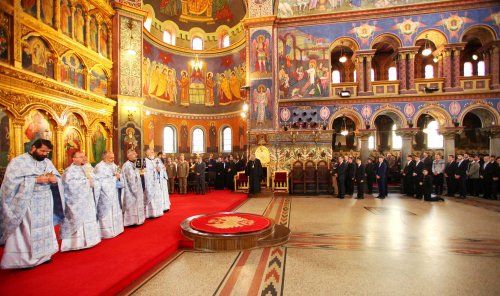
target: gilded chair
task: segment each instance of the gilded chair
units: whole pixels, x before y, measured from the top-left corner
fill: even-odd
[[[237,192],[248,192],[249,186],[249,179],[246,175],[244,171],[240,171],[239,173],[238,171],[234,177],[234,191]]]
[[[272,177],[272,188],[273,192],[283,192],[288,193],[289,191],[289,186],[288,171],[284,170],[278,170],[273,172]]]

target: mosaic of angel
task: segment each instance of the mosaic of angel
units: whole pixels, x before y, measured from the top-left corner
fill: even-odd
[[[267,113],[271,111],[271,94],[270,89],[265,86],[266,85],[260,84],[257,89],[254,89],[253,96],[253,103],[257,126],[262,126],[267,118]]]

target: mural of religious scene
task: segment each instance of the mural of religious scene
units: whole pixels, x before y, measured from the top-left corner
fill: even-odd
[[[244,49],[228,56],[213,58],[199,59],[197,64],[191,57],[177,56],[160,50],[145,42],[144,47],[144,54],[142,70],[143,83],[142,88],[143,96],[147,99],[163,103],[167,103],[170,111],[177,112],[183,112],[182,107],[192,106],[201,112],[207,112],[204,108],[218,106],[228,106],[234,103],[241,103],[244,99],[244,92],[240,89],[246,85],[245,58]],[[239,107],[235,105],[233,109]]]
[[[108,28],[106,24],[105,23],[101,23],[101,26],[99,34],[99,52],[102,56],[107,57],[108,57]]]
[[[169,20],[174,22],[179,25],[179,29],[188,31],[195,22],[206,31],[214,31],[221,25],[226,25],[232,27],[238,24],[241,19],[243,19],[246,13],[245,0],[165,0],[161,1],[151,0],[144,0],[142,4],[151,6],[155,12],[155,17],[161,22]]]
[[[54,0],[40,0],[41,20],[46,24],[52,26],[54,21]]]
[[[258,129],[269,129],[273,127],[272,116],[274,109],[274,103],[272,94],[272,80],[268,79],[258,80],[252,81],[251,92],[251,102],[250,106],[251,108],[250,112],[251,116],[251,127]]]
[[[126,127],[122,128],[121,132],[122,144],[122,159],[125,160],[127,159],[127,153],[130,151],[134,151],[140,155],[140,151],[141,135],[140,130],[136,128],[134,124],[130,123]]]
[[[98,52],[99,36],[98,24],[97,20],[95,16],[91,16],[90,18],[89,27],[89,39],[90,37],[89,44],[91,49],[97,52]]]
[[[102,160],[102,156],[104,152],[106,149],[106,143],[107,133],[104,128],[101,124],[98,124],[96,129],[92,135],[91,137],[92,145],[92,153],[89,154],[89,162],[93,164],[97,164],[98,163]]]
[[[7,165],[9,160],[10,142],[10,119],[8,115],[4,112],[0,110],[0,170],[5,169]]]
[[[61,0],[60,5],[60,27],[62,32],[67,35],[71,37],[73,24],[73,19],[71,11],[72,8],[71,3],[69,0]]]
[[[83,66],[78,58],[74,55],[67,55],[62,58],[61,73],[61,81],[67,84],[83,89],[84,87],[84,81]]]
[[[190,149],[188,144],[189,134],[187,123],[184,119],[181,123],[180,134],[180,143],[179,152],[182,153],[189,153],[189,149]]]
[[[433,2],[443,2],[444,0],[439,1],[433,0],[279,0],[278,9],[278,17],[290,17],[308,15],[312,15],[332,13],[336,12],[354,10],[361,10],[379,8],[385,8],[397,6]]]
[[[51,126],[46,115],[42,113],[38,110],[32,110],[26,117],[25,123],[23,127],[24,135],[25,136],[23,141],[24,145],[24,152],[30,152],[33,142],[40,138],[49,140],[53,142],[53,131]],[[51,157],[52,152],[48,155]]]
[[[271,45],[270,43],[272,39],[270,33],[264,30],[258,30],[252,34],[251,41],[251,77],[254,78],[271,77],[272,73],[271,52]]]
[[[108,79],[105,73],[102,69],[98,67],[94,67],[91,72],[90,79],[90,90],[94,93],[106,96],[108,95]]]
[[[9,61],[9,56],[10,50],[9,46],[10,36],[10,30],[11,24],[10,17],[2,12],[0,12],[0,60],[7,61]]]
[[[329,71],[328,48],[329,44],[322,38],[316,38],[297,29],[280,34],[280,40],[278,41],[279,65],[278,79],[279,83],[279,99],[286,99],[309,98],[318,97],[326,97],[329,95],[330,77]]]
[[[68,127],[65,129],[64,136],[64,146],[65,151],[64,166],[65,168],[72,164],[72,156],[75,152],[80,151],[83,143],[81,135],[82,134],[73,127]]]
[[[54,77],[54,63],[52,54],[50,50],[45,41],[38,37],[31,36],[26,39],[22,41],[22,65],[24,69],[52,78]]]
[[[37,0],[22,0],[21,3],[24,12],[25,12],[36,18],[37,16],[36,9],[37,4]]]
[[[79,42],[83,44],[84,44],[85,40],[85,14],[83,9],[81,5],[76,5],[75,7],[74,20],[74,38]]]

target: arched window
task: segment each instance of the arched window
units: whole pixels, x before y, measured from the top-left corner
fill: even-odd
[[[434,67],[431,65],[426,65],[424,69],[424,78],[427,79],[433,79],[434,77]]]
[[[397,127],[395,123],[392,128],[392,149],[400,150],[402,147],[402,137],[397,135],[395,131],[396,131]]]
[[[338,70],[334,70],[332,73],[332,83],[340,83],[340,71]]]
[[[172,36],[170,32],[168,31],[164,31],[163,34],[163,42],[168,43],[166,44],[171,44],[172,46]]]
[[[388,79],[389,81],[393,81],[397,80],[397,71],[396,67],[393,66],[388,69]]]
[[[176,144],[177,140],[176,137],[176,133],[173,127],[172,126],[168,126],[164,128],[163,139],[164,142],[163,147],[163,151],[166,153],[177,153],[176,149],[177,145]]]
[[[195,50],[203,50],[203,42],[202,38],[198,37],[194,37],[192,40],[192,49]]]
[[[369,135],[368,142],[368,148],[371,150],[375,149],[375,139],[373,135],[371,135],[370,137]]]
[[[232,129],[229,127],[225,127],[222,131],[222,152],[231,152],[232,150]]]
[[[375,73],[373,67],[371,70],[371,81],[373,82],[375,79]]]
[[[353,75],[353,82],[356,82],[357,81],[356,70],[354,70],[353,73],[354,77]]]
[[[463,68],[464,66],[464,76],[467,77],[473,76],[473,67],[471,62],[465,62]]]
[[[443,148],[443,136],[438,134],[437,129],[438,131],[438,125],[437,121],[433,120],[434,121],[430,121],[426,128],[424,129],[424,133],[428,134],[427,135],[427,148]]]
[[[225,48],[230,46],[230,39],[228,34],[227,34],[223,36],[222,39],[222,48]]]
[[[205,142],[204,131],[200,128],[195,128],[192,133],[192,153],[203,153],[205,148]]]
[[[479,61],[477,64],[477,68],[478,76],[485,76],[485,65],[484,61]]]

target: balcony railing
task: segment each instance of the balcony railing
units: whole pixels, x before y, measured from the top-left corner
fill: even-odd
[[[336,97],[335,96],[339,97],[339,95],[338,95],[340,91],[349,91],[351,95],[351,97],[356,97],[357,95],[358,87],[358,83],[356,82],[343,82],[341,83],[332,83],[331,86],[331,93],[332,97]]]
[[[460,82],[461,86],[464,90],[465,91],[484,91],[489,90],[491,77],[489,76],[471,76],[467,77],[461,76],[460,78]]]
[[[373,81],[372,84],[372,89],[375,96],[399,95],[399,80],[382,80],[380,81]]]
[[[439,93],[443,92],[443,88],[444,78],[434,78],[430,79],[420,78],[416,78],[415,81],[415,86],[418,93],[426,93],[425,89],[438,89],[438,90],[434,92]]]

